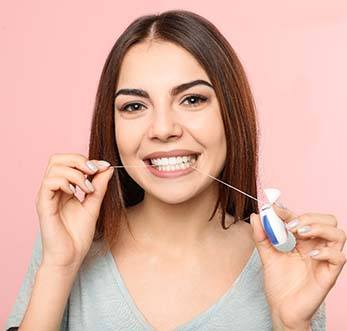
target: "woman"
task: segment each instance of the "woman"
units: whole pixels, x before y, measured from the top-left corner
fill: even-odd
[[[209,174],[235,186],[253,196],[257,196],[257,129],[254,105],[245,73],[235,53],[227,41],[211,23],[197,14],[179,10],[141,17],[134,21],[117,40],[106,61],[99,84],[91,132],[89,158],[79,154],[56,154],[51,157],[37,197],[37,207],[41,232],[37,240],[29,269],[6,327],[18,327],[22,330],[294,330],[321,330],[325,328],[324,299],[334,284],[346,260],[342,252],[346,237],[333,215],[309,214],[298,216],[284,208],[273,207],[285,223],[297,218],[301,223],[291,230],[297,238],[297,248],[289,253],[280,253],[272,247],[261,226],[256,202],[204,175]],[[86,194],[81,202],[74,196],[77,186]],[[312,227],[311,232],[299,234],[296,229],[303,225]],[[307,254],[314,249],[319,249],[321,254],[311,257]],[[126,167],[113,169],[105,160],[114,165]]]

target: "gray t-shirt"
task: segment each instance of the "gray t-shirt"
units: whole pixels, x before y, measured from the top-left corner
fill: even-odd
[[[137,307],[126,287],[113,256],[109,250],[105,256],[97,253],[101,243],[94,242],[76,277],[66,305],[61,326],[61,331],[95,331],[100,330],[105,331],[112,330],[135,331],[155,331]],[[246,331],[272,330],[272,323],[268,304],[264,294],[262,264],[256,247],[244,268],[232,285],[213,305],[190,321],[177,327],[174,331],[212,331]],[[14,327],[18,327],[23,318],[31,294],[36,272],[40,264],[42,253],[42,246],[40,233],[38,233],[35,243],[30,263],[11,312],[6,322],[5,330]],[[326,330],[326,320],[325,303],[324,301],[315,314],[311,324],[312,331]]]

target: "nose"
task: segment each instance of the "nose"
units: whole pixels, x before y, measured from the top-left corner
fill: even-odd
[[[182,128],[180,124],[176,119],[175,115],[173,110],[167,110],[163,110],[153,111],[152,116],[151,124],[148,132],[149,138],[154,139],[156,138],[162,141],[166,141],[171,139],[175,139],[179,138],[182,134]]]

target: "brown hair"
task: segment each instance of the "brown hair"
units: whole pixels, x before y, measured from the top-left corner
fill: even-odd
[[[226,39],[211,22],[197,14],[184,10],[171,10],[155,15],[148,15],[137,18],[131,23],[116,41],[106,60],[99,82],[91,128],[89,151],[89,159],[107,160],[114,165],[122,165],[115,139],[114,106],[114,96],[116,89],[122,60],[129,49],[134,45],[142,42],[160,40],[174,43],[190,52],[204,69],[213,84],[220,107],[227,141],[226,162],[218,178],[257,198],[258,136],[254,102],[245,72],[235,52]],[[94,240],[103,239],[106,245],[105,249],[111,247],[118,237],[121,219],[125,216],[125,209],[140,202],[144,196],[144,191],[128,174],[124,168],[117,168],[109,184],[100,211],[96,226]],[[219,188],[219,195],[209,222],[220,207],[222,213],[221,224],[224,229],[228,229],[225,224],[225,212],[233,215],[236,221],[249,216],[253,212],[258,213],[257,202],[221,184]]]

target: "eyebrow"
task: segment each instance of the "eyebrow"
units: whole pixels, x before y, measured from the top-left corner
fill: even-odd
[[[210,83],[204,80],[198,79],[200,80],[196,80],[189,82],[181,84],[171,89],[170,94],[172,96],[174,96],[180,93],[185,90],[197,85],[205,85],[213,89],[214,89],[213,85]],[[125,89],[121,89],[117,92],[115,93],[115,97],[116,99],[119,94],[137,96],[150,99],[149,98],[149,94],[144,90],[140,89],[131,89],[127,88]]]

